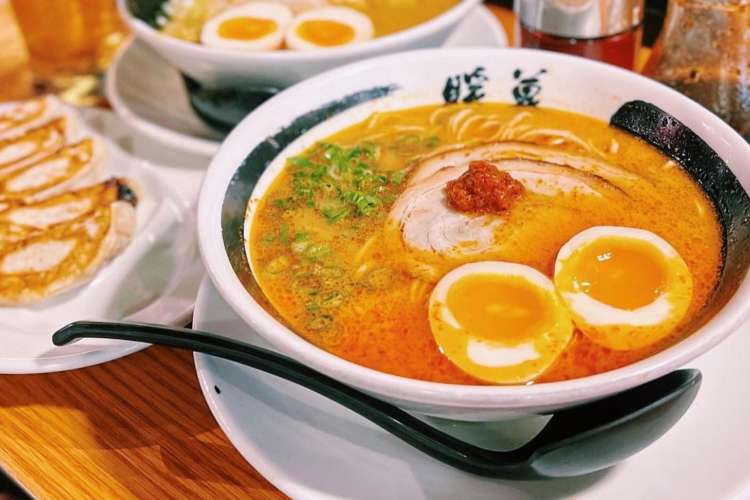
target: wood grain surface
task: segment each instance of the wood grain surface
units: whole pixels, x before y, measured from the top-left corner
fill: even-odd
[[[284,497],[245,462],[218,427],[201,394],[190,353],[165,348],[153,347],[123,359],[94,367],[62,373],[41,375],[12,375],[0,377],[0,466],[23,487],[38,498],[147,499],[174,498],[233,498],[276,499]]]

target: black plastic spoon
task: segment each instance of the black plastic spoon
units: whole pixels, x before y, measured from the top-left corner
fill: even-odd
[[[168,346],[200,352],[241,363],[301,385],[350,409],[435,459],[467,472],[495,478],[520,480],[577,476],[608,468],[641,450],[659,438],[679,420],[695,398],[701,382],[701,373],[696,370],[678,370],[654,381],[601,400],[556,413],[541,432],[527,444],[513,451],[491,451],[469,444],[444,433],[394,406],[337,381],[291,359],[268,350],[212,334],[193,330],[141,324],[86,322],[75,322],[54,333],[53,342],[59,346],[81,338],[102,338],[134,341]]]
[[[279,89],[270,87],[250,87],[246,86],[241,89],[226,88],[220,89],[210,89],[206,88],[196,81],[184,74],[183,79],[188,93],[191,106],[197,115],[207,124],[221,132],[228,133],[246,116],[256,108],[279,92]]]

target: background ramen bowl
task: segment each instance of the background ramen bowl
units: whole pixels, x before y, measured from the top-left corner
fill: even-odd
[[[636,74],[611,66],[565,55],[519,49],[440,49],[405,53],[365,61],[321,75],[282,92],[252,113],[228,136],[208,171],[199,202],[199,237],[206,270],[223,297],[250,326],[282,352],[337,379],[414,412],[462,420],[496,420],[552,411],[612,394],[656,378],[683,365],[716,345],[740,325],[750,310],[750,282],[746,277],[750,255],[750,204],[746,192],[750,186],[750,146],[726,124],[698,104],[664,86]],[[243,242],[245,212],[249,202],[250,209],[282,168],[287,157],[298,154],[317,141],[378,111],[444,102],[445,96],[465,98],[467,88],[445,93],[457,76],[478,70],[488,78],[483,84],[484,100],[553,107],[585,114],[607,121],[616,113],[641,135],[666,144],[670,155],[679,157],[716,205],[725,233],[725,266],[717,291],[695,332],[677,345],[637,363],[606,373],[569,381],[522,386],[459,386],[420,381],[378,372],[341,359],[305,341],[279,322],[260,292],[248,268]],[[633,100],[645,100],[666,111],[699,135],[702,140],[650,105],[624,105]]]
[[[207,88],[284,88],[322,72],[345,64],[380,55],[421,48],[438,47],[446,40],[453,30],[481,0],[464,0],[437,17],[406,30],[359,44],[333,49],[309,51],[290,51],[248,52],[207,47],[196,43],[187,42],[162,33],[134,15],[135,5],[145,12],[152,12],[153,6],[163,3],[168,0],[118,0],[120,11],[136,37],[144,41],[182,72]]]

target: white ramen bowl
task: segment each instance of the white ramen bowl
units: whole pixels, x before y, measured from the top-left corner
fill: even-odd
[[[381,55],[416,49],[441,46],[460,22],[479,4],[481,0],[464,0],[437,17],[411,28],[366,42],[344,47],[310,51],[289,51],[251,52],[207,47],[200,44],[186,41],[164,34],[133,15],[128,3],[139,3],[145,0],[118,0],[120,11],[136,37],[141,39],[182,72],[208,88],[232,88],[261,87],[284,88],[327,70],[346,64]]]
[[[750,203],[745,192],[750,185],[750,146],[727,125],[701,106],[669,88],[631,72],[576,57],[523,49],[441,49],[412,52],[378,58],[334,70],[288,89],[254,111],[227,138],[209,168],[199,201],[199,236],[203,258],[210,277],[225,300],[252,328],[280,351],[310,367],[410,411],[453,419],[487,421],[551,412],[619,392],[664,375],[709,350],[737,328],[750,312],[750,282],[745,278],[750,254]],[[645,100],[668,112],[700,136],[718,155],[686,159],[713,200],[727,229],[727,264],[713,306],[716,310],[692,335],[669,349],[634,364],[605,373],[568,381],[519,386],[468,386],[426,382],[387,374],[349,362],[313,345],[284,326],[258,302],[260,295],[247,266],[243,242],[245,209],[249,199],[250,215],[256,202],[284,166],[286,158],[300,153],[320,139],[362,120],[374,112],[443,102],[448,77],[474,72],[480,66],[488,78],[484,85],[485,101],[518,102],[568,110],[607,120],[628,101]],[[657,136],[668,141],[681,137],[674,121],[663,117],[658,120]]]

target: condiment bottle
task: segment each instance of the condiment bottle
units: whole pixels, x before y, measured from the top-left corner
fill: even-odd
[[[515,9],[518,22],[517,27],[516,39],[521,47],[543,49],[581,56],[605,62],[629,69],[634,68],[638,51],[641,45],[643,13],[643,0],[515,0]]]
[[[727,122],[746,138],[750,139],[750,38],[750,0],[670,0],[664,25],[643,73],[672,87],[707,107]]]

